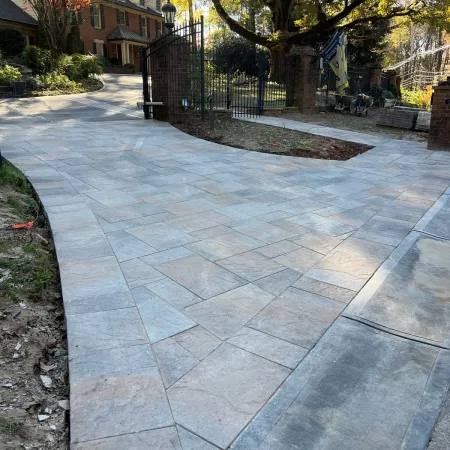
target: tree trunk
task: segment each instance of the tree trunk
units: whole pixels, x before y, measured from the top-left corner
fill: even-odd
[[[270,51],[270,80],[280,84],[286,84],[286,64],[287,52],[285,48],[272,48]]]

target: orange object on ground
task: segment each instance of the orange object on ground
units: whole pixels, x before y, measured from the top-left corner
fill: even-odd
[[[34,226],[34,221],[30,221],[26,224],[15,224],[11,226],[14,229],[22,229],[24,228],[29,229]]]

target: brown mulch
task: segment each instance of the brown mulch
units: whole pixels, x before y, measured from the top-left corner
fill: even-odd
[[[175,124],[175,126],[186,133],[202,139],[234,147],[253,151],[290,156],[332,160],[347,160],[372,148],[368,146],[310,134],[278,127],[235,120],[224,120],[215,123],[213,131],[210,127],[208,122],[196,122],[180,124]]]

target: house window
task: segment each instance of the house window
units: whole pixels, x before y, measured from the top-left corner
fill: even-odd
[[[92,22],[94,27],[98,29],[100,29],[102,28],[101,17],[100,6],[98,5],[92,5]]]
[[[141,6],[145,7],[145,0],[140,0],[140,6]]]
[[[161,0],[156,0],[156,9],[157,11],[161,11]]]
[[[142,36],[147,37],[148,35],[147,21],[145,17],[141,17],[141,34]]]
[[[156,32],[156,36],[158,39],[161,35],[162,31],[161,22],[157,21],[156,20],[155,27]]]
[[[123,11],[118,10],[117,15],[118,24],[121,25],[126,25],[126,13]]]
[[[105,56],[104,53],[104,44],[103,42],[99,42],[95,41],[94,44],[94,54],[96,54],[98,56]]]

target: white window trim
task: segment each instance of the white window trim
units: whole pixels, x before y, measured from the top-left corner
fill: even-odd
[[[102,29],[102,19],[101,14],[100,5],[96,4],[93,4],[93,10],[97,11],[98,15],[98,26],[95,25],[95,18],[94,21],[94,28],[97,29]]]
[[[142,36],[147,38],[148,29],[147,24],[147,18],[142,16],[141,15],[141,20]]]
[[[104,41],[102,40],[94,39],[94,43],[97,44],[99,44],[99,46],[96,45],[96,55],[99,56],[105,56],[104,53]],[[100,52],[99,50],[100,48]]]

